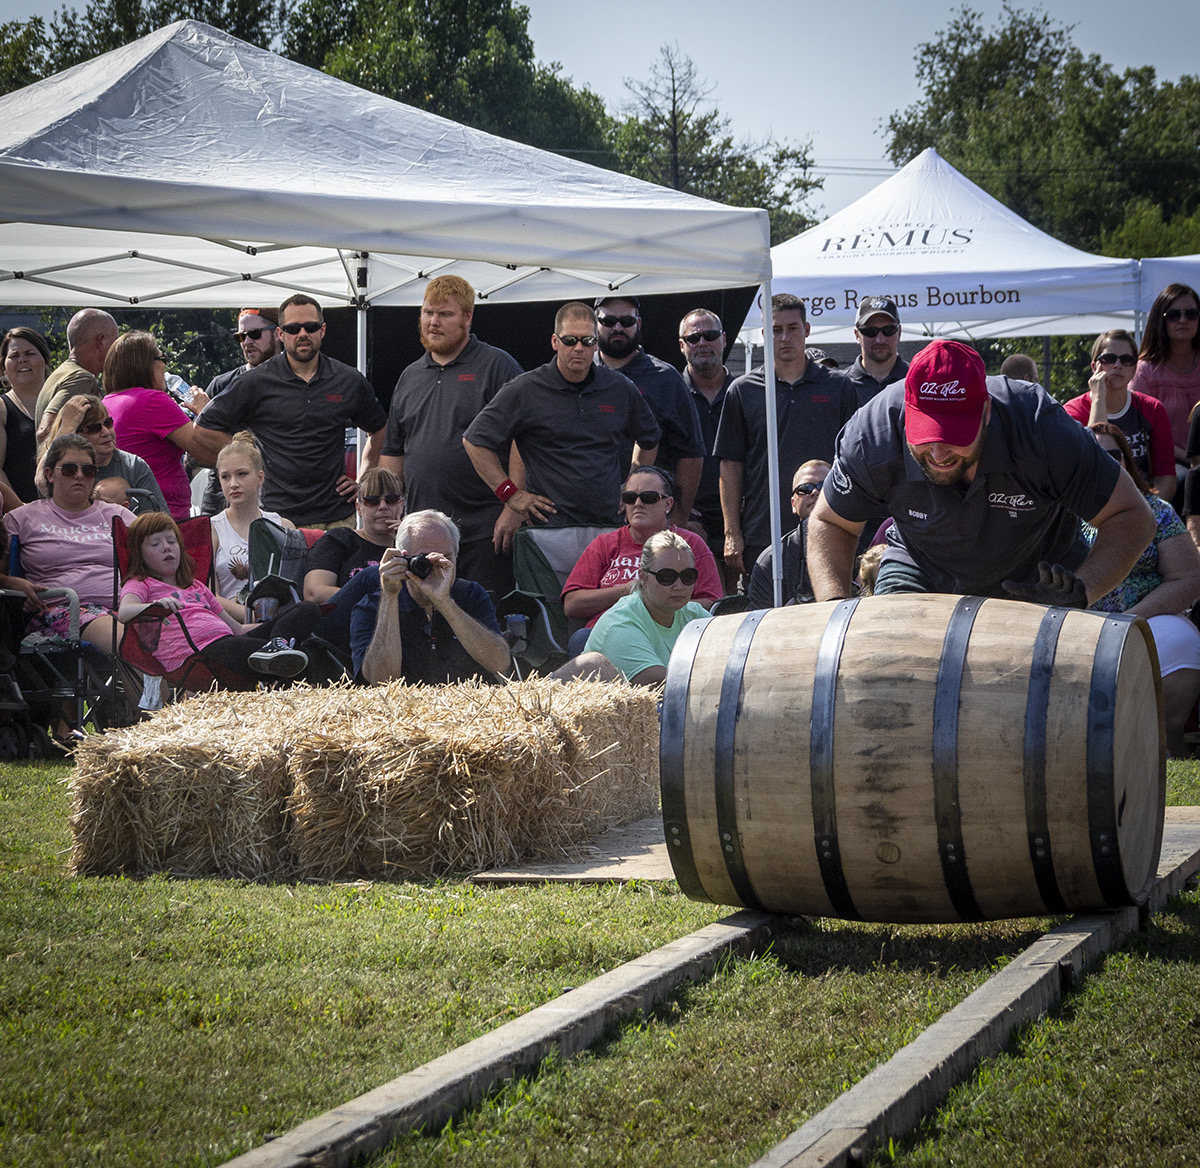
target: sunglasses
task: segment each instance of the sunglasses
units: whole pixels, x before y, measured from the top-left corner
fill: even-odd
[[[694,566],[680,571],[668,568],[648,572],[663,586],[668,587],[674,584],[677,580],[686,586],[694,585],[698,578],[698,571]]]
[[[115,423],[111,417],[102,421],[88,424],[80,427],[78,432],[86,436],[93,436],[100,433],[104,429],[115,429]]]
[[[1105,448],[1107,453],[1115,460],[1119,462],[1123,462],[1123,458],[1122,453],[1119,448]]]
[[[589,348],[594,347],[597,343],[597,337],[593,335],[591,336],[578,336],[567,334],[569,335],[559,335],[558,340],[565,348],[573,348],[579,345]]]
[[[597,318],[600,325],[610,328],[615,327],[619,325],[624,328],[631,328],[635,326],[638,320],[637,315],[612,316],[601,313]]]
[[[623,491],[621,495],[621,503],[625,505],[632,505],[639,501],[645,505],[652,505],[670,496],[649,489],[641,492],[629,491]]]
[[[362,495],[359,497],[361,502],[370,506],[377,506],[382,502],[389,506],[398,504],[403,498],[403,495],[398,493],[388,493],[380,495]]]
[[[822,490],[824,479],[820,482],[816,483],[806,483],[797,485],[792,492],[793,497],[797,495],[807,496]]]
[[[702,341],[711,342],[715,341],[723,335],[723,330],[719,329],[705,329],[682,336],[683,341],[690,345],[696,345]]]
[[[269,328],[256,328],[243,331],[235,332],[235,339],[240,343],[247,339],[254,341],[258,341],[264,333],[274,331]],[[294,331],[289,327],[288,331],[299,332],[299,325]],[[315,331],[311,329],[308,331]]]
[[[889,325],[880,327],[870,326],[860,326],[858,330],[861,335],[869,339],[875,339],[880,333],[885,337],[890,338],[898,332],[899,325]]]
[[[86,480],[96,477],[97,469],[94,463],[88,463],[84,464],[72,462],[62,462],[56,467],[64,477],[72,478],[76,477],[81,473]]]
[[[1137,357],[1129,354],[1115,354],[1110,352],[1106,352],[1099,355],[1096,359],[1097,363],[1103,366],[1109,366],[1119,364],[1124,367],[1134,367],[1137,363]]]
[[[305,321],[307,322],[292,323],[285,325],[280,325],[279,328],[286,333],[293,336],[298,335],[302,330],[309,334],[314,334],[320,332],[324,325],[322,321]]]
[[[1200,318],[1200,309],[1194,308],[1183,309],[1179,308],[1167,309],[1164,313],[1164,318],[1168,321],[1173,323],[1182,320],[1194,321]]]

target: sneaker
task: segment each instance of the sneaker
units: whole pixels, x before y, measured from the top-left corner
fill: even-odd
[[[308,657],[304,652],[293,647],[292,641],[281,638],[274,638],[250,655],[248,660],[252,668],[259,672],[285,678],[292,678],[304,671],[308,665]]]

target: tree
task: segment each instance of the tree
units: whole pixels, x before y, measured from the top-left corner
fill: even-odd
[[[1167,217],[1194,212],[1200,200],[1200,81],[1193,77],[1159,85],[1151,67],[1116,72],[1096,55],[1084,57],[1071,43],[1069,27],[1055,25],[1047,15],[1023,13],[1006,5],[996,29],[986,32],[980,14],[964,7],[936,40],[918,48],[916,72],[925,92],[921,100],[888,120],[889,153],[900,164],[930,146],[1010,208],[1044,230],[1079,247],[1093,251],[1123,223],[1132,200],[1143,199],[1162,208]]]
[[[536,62],[528,28],[529,10],[511,0],[342,0],[303,0],[291,14],[284,40],[284,54],[371,91],[466,124],[538,147],[604,164],[612,161],[607,139],[612,129],[601,98],[592,92],[574,88],[556,65]]]
[[[1161,206],[1140,198],[1129,205],[1124,221],[1116,229],[1103,234],[1100,251],[1106,255],[1139,258],[1161,256],[1192,255],[1200,253],[1200,209],[1189,215],[1177,215],[1166,221]]]
[[[730,205],[766,208],[771,216],[772,243],[785,239],[815,222],[805,207],[805,199],[823,183],[812,175],[809,144],[736,141],[730,131],[730,120],[708,101],[715,89],[699,79],[693,62],[675,46],[663,46],[647,81],[625,80],[633,100],[616,129],[614,141],[617,168],[636,177]]]

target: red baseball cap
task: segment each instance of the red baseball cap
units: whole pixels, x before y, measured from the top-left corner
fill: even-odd
[[[911,362],[905,378],[905,431],[908,442],[915,446],[938,442],[957,447],[970,446],[977,436],[988,396],[984,363],[976,350],[960,342],[938,339],[920,351]]]

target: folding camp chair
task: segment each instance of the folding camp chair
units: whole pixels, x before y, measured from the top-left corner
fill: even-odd
[[[281,604],[303,599],[303,563],[308,551],[325,533],[315,529],[286,529],[266,518],[261,518],[251,522],[247,547],[250,571],[246,599],[248,608],[259,599],[274,599]]]
[[[516,589],[501,600],[497,607],[501,626],[506,628],[510,616],[525,616],[525,648],[514,642],[517,634],[509,638],[517,668],[549,672],[566,662],[570,627],[561,602],[562,587],[589,542],[614,527],[590,526],[571,526],[551,528],[527,526],[518,530],[514,538],[513,567]]]

